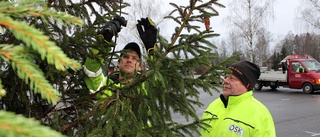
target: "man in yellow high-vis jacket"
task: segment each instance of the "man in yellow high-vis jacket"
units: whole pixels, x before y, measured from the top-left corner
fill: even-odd
[[[102,69],[100,64],[103,59],[98,60],[89,58],[86,59],[84,64],[83,69],[86,75],[84,79],[87,86],[91,93],[94,93],[98,91],[104,86],[109,85],[113,85],[120,88],[122,84],[123,85],[130,83],[135,77],[141,69],[142,66],[141,61],[142,53],[138,44],[134,42],[130,42],[125,46],[121,52],[120,57],[117,64],[120,72],[113,73],[108,76],[105,76]],[[138,20],[137,27],[140,37],[144,44],[147,51],[153,49],[156,42],[157,33],[157,29],[155,25],[151,19],[147,17],[148,18],[141,18],[141,20]],[[99,35],[102,35],[104,39],[107,43],[110,42],[113,36],[117,36],[121,29],[121,25],[124,26],[126,25],[126,20],[122,17],[118,17],[108,22],[102,32],[99,32]],[[112,95],[114,91],[107,90],[103,90],[96,96],[99,98],[106,98]],[[97,49],[90,49],[95,55],[100,51]]]
[[[231,74],[227,74],[223,83],[223,92],[218,99],[214,100],[207,108],[203,115],[202,119],[207,119],[206,124],[211,125],[205,129],[201,129],[201,136],[204,137],[276,137],[274,122],[272,116],[267,108],[259,101],[253,97],[253,93],[252,89],[256,81],[260,75],[260,70],[258,66],[250,62],[246,61],[242,61],[232,65],[228,68],[233,72]]]

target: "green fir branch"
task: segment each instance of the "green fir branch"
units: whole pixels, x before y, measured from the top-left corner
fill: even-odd
[[[1,13],[0,14],[0,25],[3,25],[11,30],[14,35],[17,39],[22,40],[25,44],[26,42],[26,46],[30,47],[39,52],[43,61],[46,57],[48,63],[50,64],[54,64],[57,70],[65,70],[69,68],[73,69],[74,70],[79,70],[81,67],[80,63],[78,63],[78,61],[68,58],[63,52],[54,42],[50,41],[49,42],[49,37],[45,35],[40,31],[30,26],[23,22],[14,21],[12,18],[8,17]]]
[[[52,85],[47,81],[42,72],[35,64],[26,57],[27,56],[27,52],[23,46],[7,45],[0,45],[0,52],[1,58],[10,63],[11,63],[12,67],[16,70],[18,76],[22,79],[28,84],[29,84],[31,89],[32,89],[37,93],[41,93],[42,98],[43,98],[47,99],[49,103],[51,103],[56,104],[59,100],[60,93],[54,89]]]
[[[11,112],[1,111],[0,112],[0,136],[11,137],[65,137],[62,134],[45,126],[43,126],[37,121],[31,118],[27,118],[22,116],[23,115],[17,115]]]
[[[1,78],[0,80],[0,101],[1,99],[1,98],[5,96],[6,94],[6,90],[4,90]]]
[[[62,25],[69,24],[74,25],[78,25],[82,26],[84,23],[80,18],[73,16],[63,12],[56,12],[58,11],[48,9],[47,3],[45,1],[41,0],[22,0],[17,3],[9,2],[0,2],[1,7],[0,8],[0,13],[4,14],[7,16],[11,16],[20,18],[28,16],[40,17],[44,19],[46,21],[50,19],[57,20],[62,22]]]

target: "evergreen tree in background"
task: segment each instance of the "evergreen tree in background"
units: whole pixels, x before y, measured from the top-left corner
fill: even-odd
[[[281,48],[280,57],[279,56],[280,61],[289,55],[288,52],[287,48],[284,46]]]
[[[204,126],[195,111],[194,106],[201,106],[199,99],[199,88],[210,94],[217,88],[218,84],[212,84],[212,81],[219,81],[222,72],[217,70],[225,70],[224,66],[232,63],[234,57],[212,65],[219,55],[213,51],[216,47],[208,39],[218,36],[211,28],[209,18],[220,15],[213,7],[225,7],[214,0],[204,2],[196,0],[190,0],[189,5],[183,6],[173,3],[169,4],[175,8],[166,18],[174,21],[176,26],[175,31],[170,41],[159,35],[158,40],[158,50],[153,53],[153,58],[146,60],[149,68],[141,73],[139,77],[130,84],[114,91],[116,96],[109,97],[104,104],[97,104],[94,95],[90,95],[83,81],[83,72],[78,70],[86,57],[96,58],[100,56],[104,57],[103,67],[107,69],[110,64],[110,56],[114,57],[113,48],[117,43],[113,47],[97,40],[97,31],[103,28],[105,22],[120,14],[125,15],[121,10],[131,4],[120,1],[110,1],[88,0],[78,1],[50,0],[45,3],[40,0],[24,0],[16,3],[8,2],[1,2],[0,24],[4,30],[0,37],[2,55],[0,74],[3,86],[7,93],[2,97],[0,106],[2,110],[14,112],[39,121],[44,125],[50,127],[67,136],[178,136],[191,135],[198,132],[200,127]],[[207,69],[199,77],[195,77],[192,69],[201,67]],[[148,96],[141,96],[138,90],[141,86],[141,82],[145,82],[145,87],[148,92]],[[172,117],[174,113],[183,116],[186,122],[178,123]],[[71,15],[81,18],[85,25],[80,27],[75,25],[78,20],[67,15]],[[91,48],[99,49],[99,55],[93,55],[86,52]],[[11,19],[20,23],[15,25],[8,23]],[[18,52],[10,55],[9,49]],[[185,76],[186,72],[190,72],[190,76]],[[19,28],[27,28],[19,32]],[[45,41],[39,45],[39,40]],[[43,87],[41,83],[49,84]],[[200,25],[206,26],[204,30]],[[0,126],[1,131],[6,130]],[[47,89],[53,89],[47,93]],[[69,23],[64,25],[60,22]],[[62,14],[54,11],[66,13]],[[15,12],[11,13],[13,8]]]
[[[281,58],[281,54],[276,52],[274,52],[274,53],[271,58],[272,58],[272,65],[271,69],[276,70],[274,71],[278,71],[279,67],[279,64],[282,59]]]

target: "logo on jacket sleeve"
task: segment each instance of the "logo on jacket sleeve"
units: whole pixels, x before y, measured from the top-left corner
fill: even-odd
[[[229,131],[232,132],[233,132],[239,135],[243,136],[244,134],[244,129],[236,125],[232,124],[229,126]]]

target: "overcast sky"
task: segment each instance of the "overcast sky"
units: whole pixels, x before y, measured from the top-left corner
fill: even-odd
[[[299,0],[277,0],[275,3],[274,12],[275,18],[274,23],[271,23],[270,26],[271,31],[278,34],[282,34],[284,35],[291,31],[294,33],[297,33],[297,31],[294,27],[294,21],[296,17],[297,12],[296,10],[297,6],[298,8]]]
[[[294,26],[294,22],[296,17],[295,14],[297,13],[296,10],[300,0],[275,0],[274,7],[274,21],[270,20],[269,24],[269,28],[267,28],[270,32],[276,36],[284,36],[290,31],[295,34],[301,32],[296,32],[299,30],[296,30]],[[226,6],[226,8],[220,8],[215,6],[214,8],[218,11],[220,15],[211,19],[211,26],[215,32],[221,34],[221,37],[225,37],[227,34],[228,30],[226,25],[220,22],[227,16],[229,11],[228,6],[229,1],[236,1],[234,0],[219,0],[218,2]],[[163,0],[163,5],[162,9],[165,10],[171,11],[171,6],[169,6],[169,2],[172,2],[177,3],[176,0]],[[188,4],[189,1],[185,0],[186,1],[179,1],[178,5],[179,4],[183,5]]]
[[[294,28],[294,22],[296,11],[297,5],[298,7],[299,0],[276,0],[274,4],[274,21],[270,20],[269,25],[269,31],[274,34],[277,35],[286,35],[291,30],[294,34],[296,31]],[[222,0],[219,2],[227,7],[223,9],[217,9],[221,15],[215,19],[213,19],[213,29],[217,31],[216,32],[221,34],[221,36],[226,35],[225,32],[226,26],[220,22],[220,21],[228,15],[228,2],[232,0]],[[221,27],[215,27],[216,25]]]

